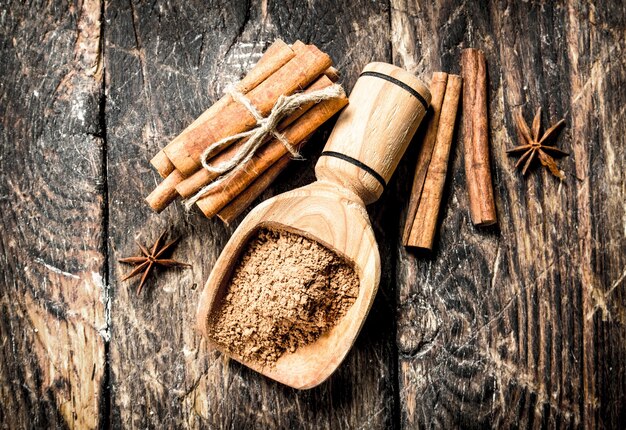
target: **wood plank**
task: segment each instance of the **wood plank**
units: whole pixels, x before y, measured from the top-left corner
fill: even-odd
[[[494,1],[484,5],[446,1],[433,4],[393,0],[391,6],[362,2],[347,5],[264,2],[252,6],[231,2],[179,6],[171,3],[106,2],[106,24],[101,24],[102,3],[90,0],[75,4],[15,2],[0,8],[0,222],[0,422],[9,428],[70,427],[344,428],[451,427],[619,427],[624,420],[626,381],[625,244],[624,110],[626,66],[623,51],[625,9],[610,2],[588,5],[574,1],[545,4]],[[152,214],[142,199],[158,180],[147,160],[209,105],[227,84],[238,78],[274,37],[315,42],[335,59],[349,91],[366,61],[392,59],[427,79],[434,70],[457,72],[460,49],[470,45],[486,51],[491,77],[492,156],[501,229],[475,229],[470,222],[460,146],[454,148],[438,246],[433,256],[407,254],[398,244],[417,149],[414,144],[380,201],[370,208],[383,259],[383,279],[377,300],[352,353],[331,380],[317,389],[296,393],[210,351],[192,328],[199,291],[232,229],[175,205],[159,216]],[[573,154],[559,163],[568,176],[563,185],[539,167],[523,178],[503,152],[517,143],[511,111],[520,105],[527,119],[541,105],[544,128],[564,116],[568,124],[556,143]],[[118,281],[129,270],[115,259],[136,252],[133,235],[149,243],[166,227],[183,236],[176,258],[195,263],[192,270],[161,272],[137,298],[132,284]],[[329,125],[308,146],[304,166],[293,163],[264,197],[307,183]],[[105,364],[110,336],[110,375]]]
[[[620,84],[626,77],[623,37],[624,8],[610,2],[593,6],[576,2],[531,4],[516,2],[490,2],[488,8],[475,2],[442,2],[436,7],[392,0],[393,60],[427,76],[437,69],[457,73],[460,48],[473,46],[486,51],[490,77],[490,115],[493,169],[500,229],[477,229],[471,226],[460,144],[455,147],[437,249],[431,257],[406,253],[402,247],[397,249],[399,377],[402,427],[598,427],[617,428],[624,422],[626,374],[623,362],[626,350],[624,271],[626,255],[622,221],[625,215],[624,165],[624,89]],[[544,108],[543,129],[565,116],[567,126],[556,145],[573,153],[559,163],[568,178],[563,184],[539,166],[524,179],[504,152],[518,143],[511,112],[520,105],[529,120],[540,105]],[[398,193],[408,193],[409,180],[398,185]],[[414,164],[406,162],[404,173],[408,179]]]
[[[0,8],[0,158],[0,262],[0,420],[3,428],[94,428],[104,425],[106,414],[105,342],[108,337],[106,314],[107,296],[105,273],[106,260],[104,239],[103,160],[104,132],[101,120],[102,83],[101,30],[101,5],[99,1],[88,0],[77,4],[56,2],[38,3],[14,1]]]
[[[108,180],[110,201],[111,283],[113,290],[111,358],[112,388],[111,425],[128,427],[290,428],[342,428],[347,427],[388,428],[393,424],[395,379],[393,262],[390,252],[383,253],[385,269],[381,290],[370,317],[351,354],[331,380],[314,390],[298,392],[275,383],[235,363],[225,363],[216,352],[210,352],[192,326],[199,293],[218,255],[234,228],[225,228],[219,220],[207,221],[198,212],[186,213],[178,203],[156,216],[142,201],[159,179],[147,161],[220,95],[225,86],[240,77],[274,37],[315,43],[334,58],[349,90],[364,65],[373,59],[389,60],[389,12],[387,6],[365,2],[319,7],[293,2],[253,4],[248,8],[238,2],[180,7],[174,5],[111,1],[107,3],[106,85],[107,93]],[[137,252],[132,237],[138,231],[142,241],[150,242],[167,226],[184,237],[174,256],[194,264],[193,270],[161,272],[158,280],[151,278],[141,297],[135,297],[133,284],[118,281],[128,268],[114,263],[117,258]],[[306,164],[294,163],[274,188],[275,192],[305,184],[313,179],[312,167],[326,133],[318,133],[308,145]],[[388,195],[374,210],[377,215],[376,233],[383,250],[394,249],[383,219],[400,213],[394,198]]]

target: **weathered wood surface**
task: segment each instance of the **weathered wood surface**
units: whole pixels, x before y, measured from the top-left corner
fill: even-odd
[[[106,110],[109,177],[111,261],[136,249],[131,235],[139,230],[144,240],[151,241],[160,229],[170,225],[184,238],[176,253],[179,259],[193,262],[194,270],[170,271],[142,297],[136,298],[132,289],[118,281],[127,268],[111,264],[110,282],[115,296],[114,307],[122,312],[112,311],[111,366],[112,390],[111,416],[113,425],[182,427],[285,428],[301,421],[313,428],[335,428],[339,423],[354,428],[369,420],[374,427],[387,427],[392,423],[394,410],[393,290],[391,272],[383,288],[390,292],[382,297],[367,331],[333,381],[307,393],[287,389],[234,363],[225,363],[216,353],[209,353],[194,328],[195,310],[202,287],[219,253],[233,229],[225,228],[219,220],[206,221],[199,213],[186,213],[179,205],[154,216],[142,200],[160,179],[145,162],[217,98],[226,85],[236,80],[278,34],[288,41],[299,39],[313,42],[333,57],[353,84],[362,61],[343,68],[344,54],[357,45],[355,56],[389,57],[388,42],[358,47],[357,42],[368,34],[364,31],[335,36],[333,28],[341,28],[340,15],[357,28],[370,28],[372,17],[386,16],[387,7],[356,5],[348,8],[332,7],[305,9],[298,5],[250,5],[238,2],[214,3],[207,12],[205,5],[182,6],[112,2],[106,6]],[[313,176],[309,173],[300,180],[289,180],[289,188],[308,182]],[[309,151],[319,153],[320,138],[309,144]],[[297,23],[297,19],[317,21],[316,27]],[[378,25],[388,26],[387,19],[380,19]],[[311,172],[312,161],[307,163],[306,168]]]
[[[104,167],[104,132],[101,116],[103,65],[101,53],[101,5],[96,2],[71,5],[14,2],[10,7],[5,4],[0,6],[0,352],[0,422],[3,428],[34,428],[57,427],[94,428],[101,422],[108,391],[105,387],[108,292],[103,281],[107,263],[105,251],[106,219],[106,177]]]
[[[3,428],[131,428],[135,427],[252,428],[580,427],[619,428],[626,420],[625,204],[626,199],[624,103],[626,12],[619,2],[524,3],[520,2],[320,2],[150,2],[89,0],[82,2],[16,2],[0,5],[0,145],[0,422]],[[432,70],[459,72],[459,50],[472,45],[485,51],[490,73],[490,119],[493,172],[500,227],[476,230],[470,223],[460,144],[455,140],[437,248],[431,256],[406,254],[399,241],[417,151],[413,144],[380,201],[369,207],[382,254],[383,281],[368,321],[346,361],[329,381],[314,390],[300,392],[285,388],[209,351],[192,327],[199,291],[232,230],[174,205],[159,216],[152,214],[142,200],[159,179],[147,160],[209,105],[227,84],[239,78],[274,37],[312,42],[332,55],[349,90],[363,65],[372,60],[391,61],[429,80]],[[567,126],[557,143],[572,154],[559,162],[568,177],[563,184],[539,168],[523,179],[504,152],[517,143],[511,111],[520,107],[529,118],[538,106],[544,107],[543,126],[565,117]],[[157,273],[140,297],[135,296],[132,282],[119,282],[128,269],[115,260],[138,251],[133,236],[150,243],[164,229],[183,236],[175,257],[194,264],[193,269]],[[293,163],[266,196],[312,181],[312,167],[328,130],[327,126],[309,144],[305,163]]]
[[[437,8],[423,8],[406,1],[392,1],[392,28],[394,36],[394,61],[424,76],[440,68],[457,73],[460,49],[472,46],[483,49],[487,57],[490,81],[490,120],[492,159],[499,228],[477,229],[470,223],[461,144],[456,143],[438,248],[431,258],[419,258],[398,250],[398,336],[401,422],[410,429],[415,426],[474,427],[620,427],[625,422],[626,358],[625,298],[626,242],[623,229],[626,195],[624,172],[624,107],[626,92],[619,83],[626,78],[624,55],[625,16],[623,5],[588,5],[583,2],[535,4],[493,1],[488,8],[478,2],[441,2]],[[568,125],[556,143],[572,154],[559,162],[568,179],[561,184],[545,168],[537,168],[524,179],[513,167],[516,160],[506,156],[505,151],[518,144],[512,113],[519,107],[530,120],[538,106],[544,107],[543,126],[551,125],[564,116]]]

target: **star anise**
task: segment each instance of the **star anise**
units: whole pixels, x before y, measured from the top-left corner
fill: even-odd
[[[548,146],[549,141],[556,136],[557,132],[566,122],[562,119],[546,131],[541,138],[539,137],[541,117],[541,108],[539,108],[534,118],[531,131],[528,126],[519,110],[514,114],[518,132],[524,143],[506,152],[509,154],[514,154],[522,152],[523,154],[514,167],[517,168],[525,161],[522,171],[524,176],[537,155],[540,162],[549,169],[552,174],[562,180],[566,179],[565,178],[563,171],[559,170],[555,160],[549,153],[555,156],[566,156],[570,154],[553,146]]]
[[[122,279],[122,282],[143,272],[137,291],[137,296],[140,293],[147,277],[154,266],[177,267],[190,267],[190,264],[184,263],[171,259],[159,258],[164,254],[179,240],[179,237],[161,247],[161,243],[165,233],[164,231],[149,250],[136,240],[137,245],[140,247],[142,255],[138,256],[122,258],[117,261],[138,266]]]

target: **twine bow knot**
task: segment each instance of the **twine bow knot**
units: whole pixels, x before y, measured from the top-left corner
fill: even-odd
[[[238,169],[250,160],[269,135],[273,136],[284,145],[294,158],[300,158],[299,152],[277,128],[281,121],[302,106],[309,103],[316,103],[338,97],[344,92],[340,85],[334,84],[325,88],[307,93],[297,93],[289,96],[281,95],[278,99],[267,117],[263,117],[247,97],[232,86],[226,89],[225,93],[230,95],[234,100],[241,104],[249,111],[256,121],[256,126],[250,130],[228,136],[212,144],[202,153],[200,160],[203,168],[219,177],[199,190],[196,194],[185,201],[185,206],[188,210],[201,198],[214,190],[236,173]],[[210,159],[235,141],[248,138],[241,147],[230,159],[215,165],[208,164]]]

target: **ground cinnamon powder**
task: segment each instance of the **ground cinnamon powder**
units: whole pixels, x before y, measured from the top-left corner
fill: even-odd
[[[209,321],[209,333],[214,340],[229,352],[264,366],[271,365],[286,351],[293,352],[299,347],[313,342],[334,326],[355,301],[358,294],[359,280],[353,268],[342,258],[319,243],[293,233],[263,229],[253,236],[242,254],[221,304]]]

